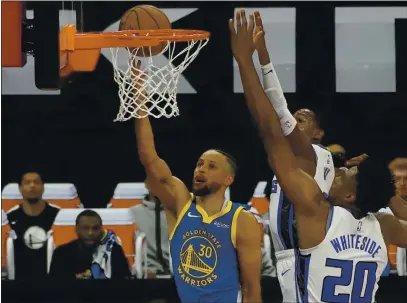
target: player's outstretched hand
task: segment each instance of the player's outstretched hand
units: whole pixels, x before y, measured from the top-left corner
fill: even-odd
[[[267,52],[267,48],[265,38],[265,34],[264,30],[261,16],[259,11],[254,11],[255,23],[254,37],[253,41],[257,52],[262,53]]]
[[[132,60],[131,65],[131,81],[133,98],[135,99],[136,103],[141,111],[148,113],[147,108],[145,104],[146,100],[148,100],[147,92],[144,84],[146,80],[146,75],[141,68],[141,61],[139,60]]]
[[[146,74],[142,71],[141,66],[141,61],[139,60],[133,60],[132,58],[131,67],[131,84],[133,87],[132,92],[133,90],[134,97],[146,97],[146,92],[144,88],[144,84],[146,80]]]
[[[235,58],[239,63],[243,61],[252,60],[252,56],[255,49],[254,41],[255,37],[254,32],[254,28],[255,24],[254,17],[251,13],[249,17],[249,22],[247,22],[246,13],[244,9],[241,9],[236,12],[235,21],[232,19],[229,20],[229,27],[231,34],[231,39],[232,51]],[[260,35],[264,32],[260,31],[256,35]],[[235,23],[236,21],[236,30],[235,27]]]
[[[137,60],[131,59],[132,60],[131,65],[131,78],[134,89],[141,89],[143,86],[144,81],[145,83],[145,77],[146,77],[145,73],[141,70],[141,60]]]
[[[355,166],[357,166],[369,157],[367,154],[362,154],[362,155],[349,159],[351,160],[346,161],[345,165],[348,167]]]

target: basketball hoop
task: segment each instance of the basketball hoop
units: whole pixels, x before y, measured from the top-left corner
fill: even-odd
[[[182,73],[197,56],[202,48],[208,43],[210,34],[209,32],[198,30],[174,30],[170,29],[146,30],[130,30],[102,33],[78,33],[74,25],[67,25],[60,31],[60,77],[67,77],[71,72],[84,71],[94,71],[99,58],[101,48],[110,48],[114,73],[114,79],[119,87],[120,109],[115,121],[125,121],[133,118],[143,118],[149,115],[156,118],[163,117],[170,118],[179,114],[176,97],[179,78]],[[165,46],[160,54],[166,53],[168,62],[161,64],[157,63],[157,57],[152,56],[151,48],[161,44]],[[147,98],[141,103],[135,102],[141,94],[146,94]],[[135,67],[138,60],[142,60],[141,70]],[[118,62],[123,60],[127,62],[126,66],[120,66]]]

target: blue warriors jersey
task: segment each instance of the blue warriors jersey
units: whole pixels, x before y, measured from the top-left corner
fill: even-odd
[[[175,227],[170,237],[170,249],[175,280],[179,296],[182,302],[223,302],[240,302],[241,298],[238,261],[236,249],[236,224],[238,215],[244,208],[229,201],[223,209],[215,215],[208,216],[204,209],[197,205],[194,197],[191,193],[191,199],[184,207],[180,214]]]

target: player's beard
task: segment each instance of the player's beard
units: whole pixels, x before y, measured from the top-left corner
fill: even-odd
[[[206,186],[199,188],[195,188],[194,186],[193,191],[194,195],[199,197],[201,196],[205,196],[211,193],[211,191],[207,185]]]

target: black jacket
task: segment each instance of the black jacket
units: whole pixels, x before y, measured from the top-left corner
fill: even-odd
[[[74,240],[64,245],[57,247],[54,252],[52,259],[49,277],[53,279],[67,280],[76,279],[93,279],[91,271],[91,267],[93,259],[93,251],[83,249],[80,245],[79,240]],[[111,266],[112,270],[111,279],[123,279],[131,276],[128,263],[122,248],[119,244],[114,243],[111,255]]]

